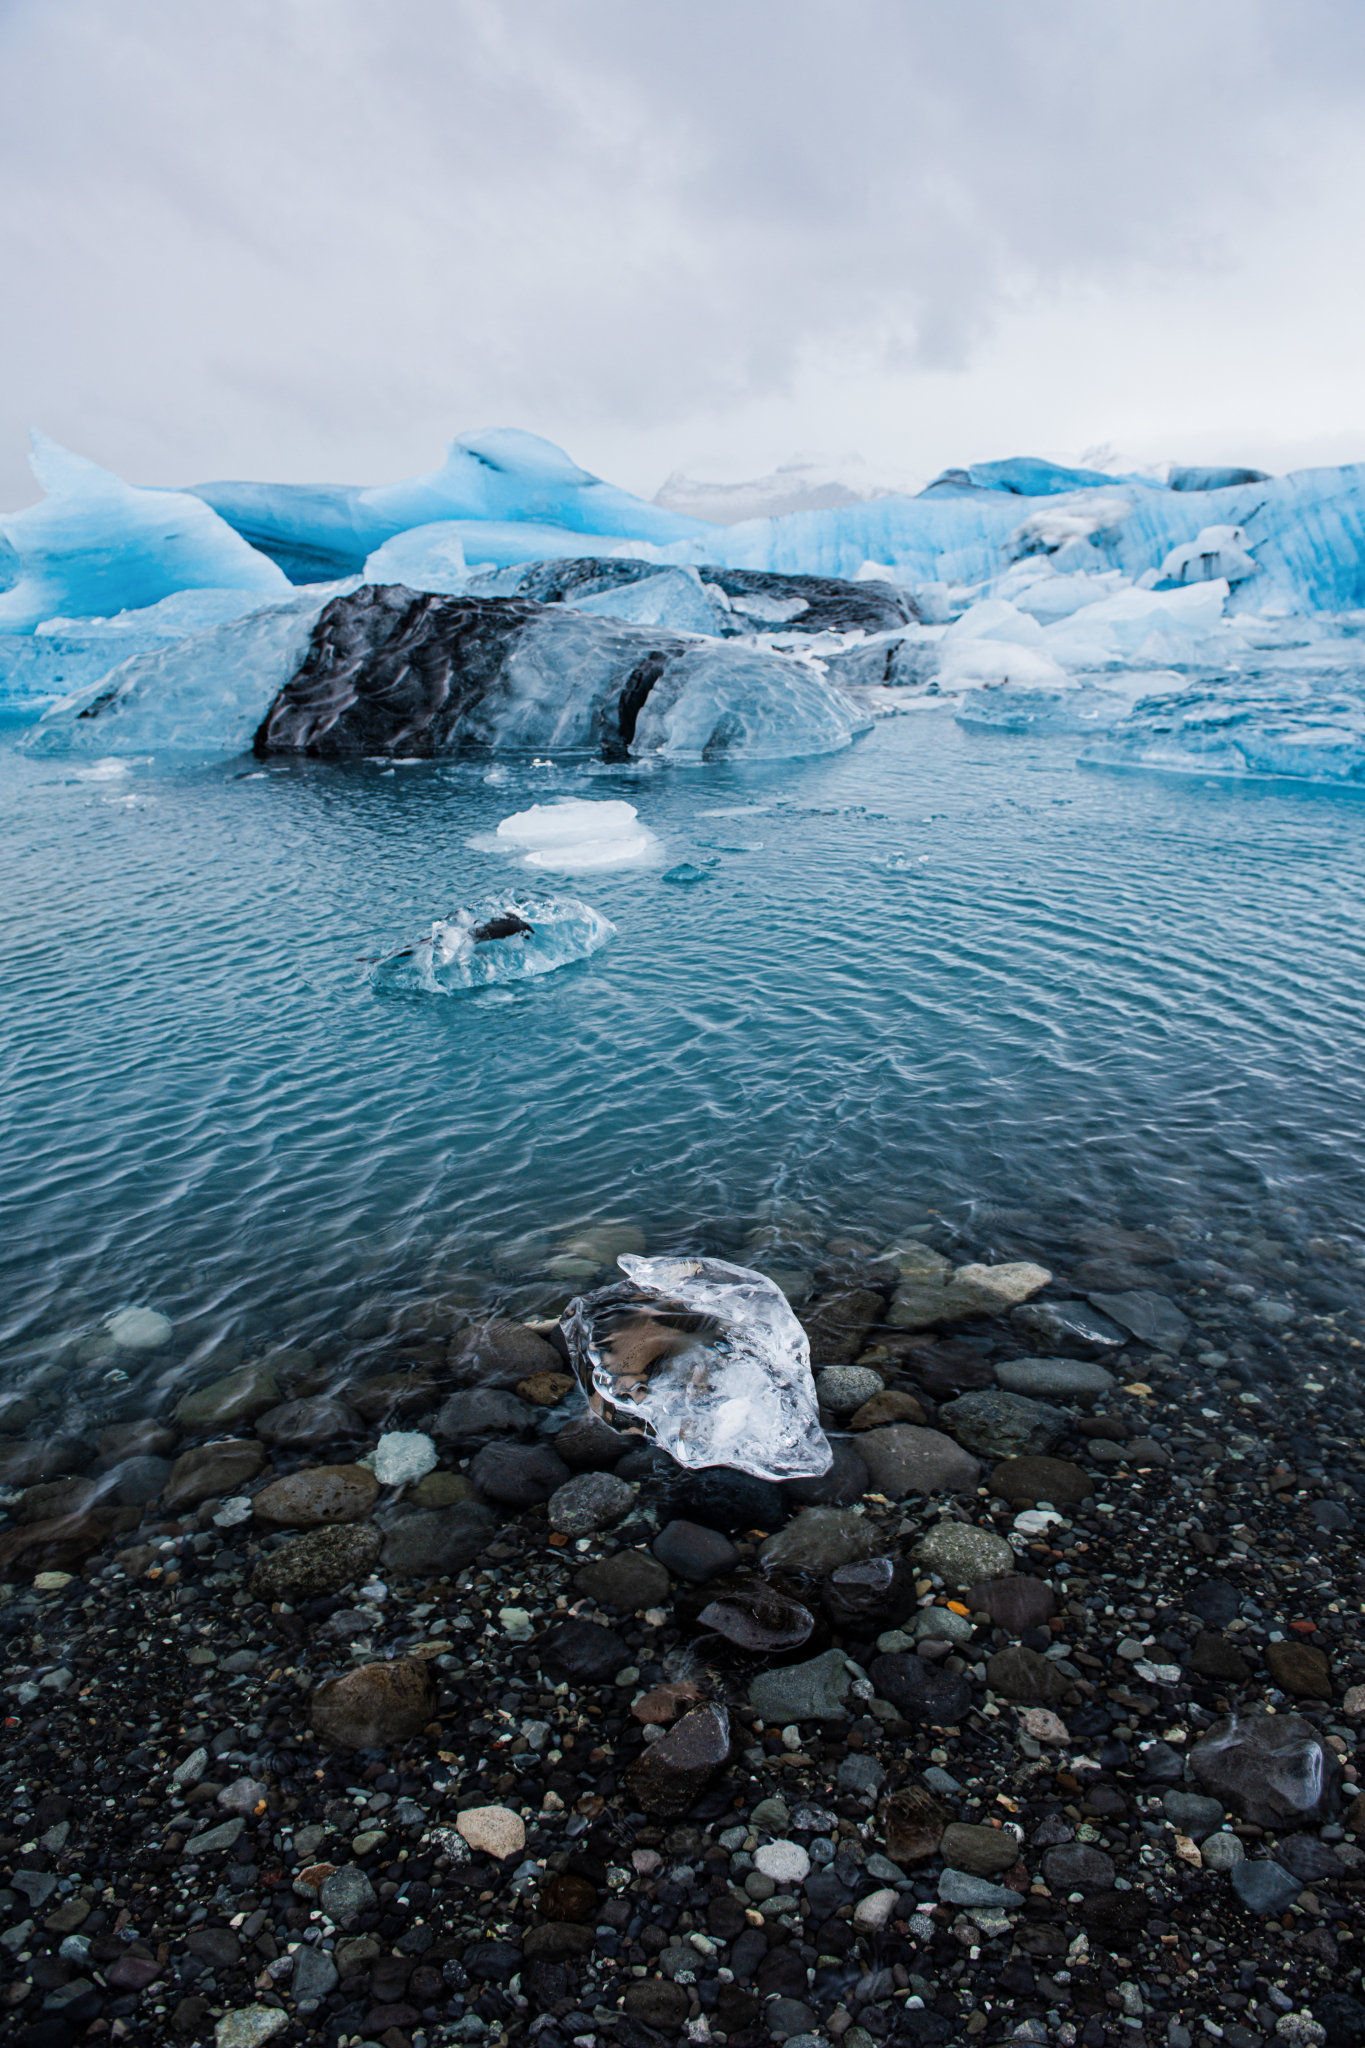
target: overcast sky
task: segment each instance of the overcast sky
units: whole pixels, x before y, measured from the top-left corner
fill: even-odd
[[[0,410],[0,506],[36,496],[25,462],[29,422],[135,481],[170,483],[233,477],[379,482],[432,467],[455,432],[515,424],[551,437],[587,466],[648,496],[671,470],[737,481],[799,454],[848,455],[910,479],[958,462],[1029,452],[1074,457],[1107,443],[1132,461],[1245,459],[1270,468],[1365,458],[1362,376],[1365,7],[1350,0],[807,0],[63,0],[0,0],[0,275],[6,283]]]

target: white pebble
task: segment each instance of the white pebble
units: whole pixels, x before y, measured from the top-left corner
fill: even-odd
[[[787,1883],[794,1884],[802,1882],[811,1870],[810,1859],[806,1851],[796,1843],[780,1840],[760,1847],[755,1853],[755,1866],[760,1873],[780,1884]]]
[[[502,1806],[487,1806],[466,1810],[457,1817],[456,1829],[473,1850],[502,1858],[519,1852],[525,1847],[526,1833],[522,1818],[512,1810]]]
[[[898,1902],[898,1894],[894,1888],[882,1888],[859,1901],[854,1910],[854,1922],[859,1927],[878,1932],[885,1929]]]
[[[373,1458],[372,1468],[377,1481],[384,1486],[402,1485],[419,1479],[435,1468],[438,1462],[438,1453],[432,1438],[424,1432],[389,1432],[380,1436]]]
[[[220,1528],[229,1528],[237,1526],[249,1520],[252,1514],[252,1502],[249,1496],[237,1496],[224,1501],[221,1508],[213,1517],[214,1526]]]

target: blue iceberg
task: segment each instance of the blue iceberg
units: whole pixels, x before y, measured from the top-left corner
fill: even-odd
[[[450,995],[533,979],[590,956],[614,935],[614,926],[601,914],[575,898],[520,896],[487,900],[432,922],[429,932],[412,947],[377,964],[372,975],[375,986],[383,990],[435,995]]]
[[[146,608],[187,589],[235,590],[265,597],[289,591],[285,575],[193,494],[136,488],[34,431],[31,467],[48,494],[40,504],[0,518],[0,634],[26,633],[52,618],[104,618],[124,610]]]
[[[559,448],[538,436],[515,429],[491,429],[452,440],[440,470],[378,488],[221,482],[192,486],[194,494],[296,582],[330,580],[364,572],[366,560],[397,534],[435,523],[459,521],[532,523],[571,535],[624,538],[662,544],[710,531],[704,523],[647,503],[581,469]],[[545,553],[566,553],[562,538],[546,546]]]

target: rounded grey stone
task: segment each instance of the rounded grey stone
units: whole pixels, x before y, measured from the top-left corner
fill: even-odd
[[[1229,1871],[1245,1859],[1245,1848],[1236,1834],[1226,1831],[1219,1831],[1208,1835],[1203,1843],[1201,1851],[1202,1861],[1205,1868],[1220,1871]]]
[[[635,1503],[636,1491],[630,1483],[610,1473],[598,1471],[578,1474],[558,1487],[549,1499],[548,1518],[553,1529],[572,1537],[589,1534],[619,1521]]]
[[[1118,1381],[1102,1364],[1055,1357],[1031,1357],[998,1362],[995,1367],[997,1382],[1007,1391],[1038,1399],[1062,1401],[1087,1406],[1116,1389]]]
[[[850,1414],[884,1389],[882,1376],[869,1368],[852,1365],[833,1365],[818,1373],[815,1383],[819,1404],[837,1415]]]
[[[954,1589],[969,1586],[979,1580],[996,1578],[1012,1571],[1016,1561],[1011,1545],[993,1531],[947,1520],[939,1524],[918,1540],[911,1552],[912,1560],[927,1570],[940,1576]]]

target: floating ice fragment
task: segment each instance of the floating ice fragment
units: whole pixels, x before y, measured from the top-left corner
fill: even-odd
[[[506,898],[461,908],[448,919],[434,920],[427,938],[377,964],[373,980],[382,989],[446,995],[537,977],[590,955],[614,935],[615,927],[602,915],[576,898]]]
[[[504,819],[497,828],[496,840],[500,850],[520,854],[527,866],[576,873],[626,865],[650,857],[659,845],[654,833],[639,823],[635,807],[625,801],[566,798],[547,805],[537,805]]]
[[[173,1329],[172,1321],[161,1313],[143,1306],[129,1306],[114,1313],[106,1319],[105,1328],[115,1344],[124,1349],[141,1350],[161,1349],[170,1339]]]
[[[722,1465],[770,1480],[819,1475],[829,1469],[833,1453],[819,1426],[807,1337],[779,1288],[766,1275],[721,1261],[701,1258],[653,1259],[623,1254],[617,1261],[629,1278],[571,1303],[563,1321],[577,1375],[590,1392],[621,1410],[621,1420],[644,1429],[679,1463],[690,1469]]]

